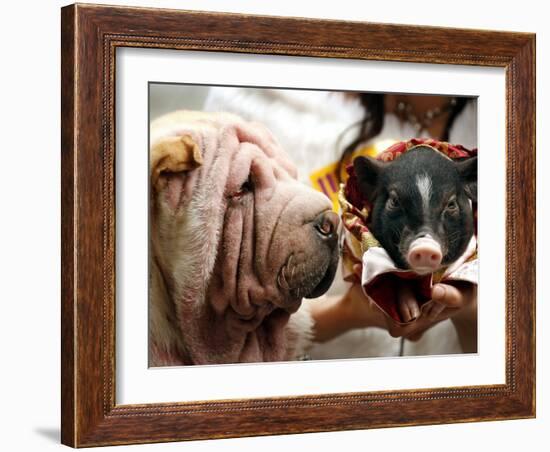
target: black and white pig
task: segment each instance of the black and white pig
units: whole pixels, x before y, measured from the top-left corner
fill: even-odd
[[[463,255],[474,232],[474,218],[471,201],[477,202],[477,157],[454,160],[428,146],[421,145],[405,153],[389,163],[366,157],[357,157],[353,164],[359,188],[362,194],[372,205],[368,227],[398,268],[409,269],[420,275],[432,273],[451,264]],[[400,313],[409,308],[398,306]]]

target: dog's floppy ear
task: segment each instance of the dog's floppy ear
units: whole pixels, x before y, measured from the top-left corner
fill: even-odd
[[[173,208],[179,204],[182,194],[183,184],[186,173],[200,166],[203,162],[200,148],[195,141],[190,135],[182,135],[180,136],[169,136],[161,139],[151,148],[150,155],[150,164],[151,186],[152,190],[158,193],[166,189],[167,191],[167,199]]]

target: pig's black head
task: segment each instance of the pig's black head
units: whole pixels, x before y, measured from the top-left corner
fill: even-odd
[[[474,232],[474,219],[470,200],[477,201],[477,157],[454,161],[428,146],[419,146],[391,162],[384,162],[366,157],[358,157],[353,162],[358,184],[363,195],[372,205],[368,227],[399,268],[410,268],[420,274],[432,272],[457,260],[464,252]]]

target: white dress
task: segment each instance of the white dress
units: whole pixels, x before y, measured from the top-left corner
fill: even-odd
[[[299,171],[299,179],[314,186],[315,175],[339,161],[344,147],[358,135],[357,126],[364,115],[364,110],[358,99],[344,96],[337,92],[216,87],[210,89],[204,109],[208,111],[227,111],[235,113],[247,119],[263,123],[269,128],[294,161]],[[402,342],[399,338],[392,338],[386,330],[375,328],[365,328],[350,331],[326,343],[313,345],[308,355],[313,359],[350,358],[386,356],[399,356]],[[407,356],[462,353],[452,321],[446,320],[427,330],[418,342],[404,341],[402,353]],[[477,110],[475,101],[469,102],[455,121],[450,132],[449,142],[471,148],[477,147]],[[379,145],[416,137],[416,132],[409,124],[400,122],[395,115],[389,114],[384,117],[384,127],[375,140]],[[339,272],[327,295],[342,295],[348,286]],[[304,303],[315,303],[314,299]]]

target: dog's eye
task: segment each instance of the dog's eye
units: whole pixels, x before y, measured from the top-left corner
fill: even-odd
[[[247,180],[242,184],[238,191],[232,194],[231,197],[234,198],[238,199],[249,193],[253,191],[253,184],[251,176],[249,176]]]

